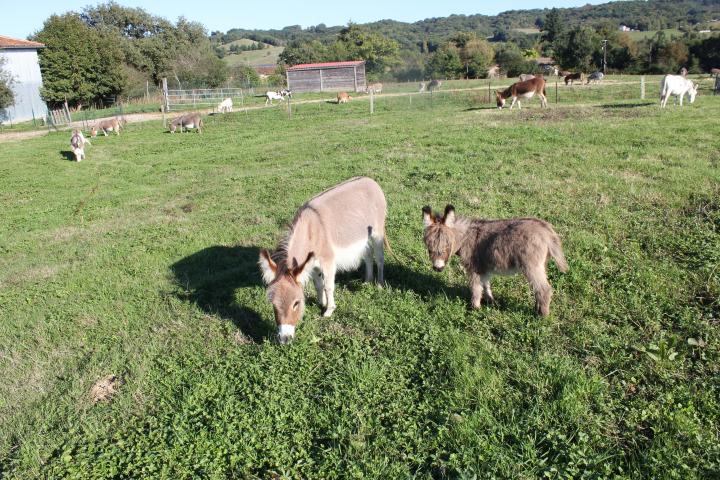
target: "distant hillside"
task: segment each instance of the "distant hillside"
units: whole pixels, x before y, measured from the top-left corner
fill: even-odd
[[[568,25],[583,24],[589,25],[606,22],[617,25],[624,24],[636,30],[645,31],[682,28],[686,29],[709,28],[712,21],[720,19],[720,0],[632,0],[571,8],[559,9]],[[526,35],[541,26],[548,9],[506,11],[495,16],[477,15],[452,15],[447,17],[431,18],[412,23],[384,20],[363,24],[367,28],[397,41],[403,49],[418,49],[425,45],[443,41],[461,32],[474,32],[481,36],[489,37],[499,32],[511,32],[518,35]],[[294,40],[308,40],[333,41],[343,26],[327,27],[324,23],[304,29],[297,25],[285,27],[281,30],[251,30],[239,28],[233,29],[224,34],[216,31],[211,38],[218,43],[226,43],[245,38],[280,46]]]

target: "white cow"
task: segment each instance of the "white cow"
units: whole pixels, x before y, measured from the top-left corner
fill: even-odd
[[[668,100],[671,95],[679,97],[680,106],[683,106],[683,99],[686,94],[689,95],[691,105],[695,101],[698,85],[693,83],[691,80],[679,75],[666,75],[661,82],[660,88],[661,94],[661,108],[665,108]]]
[[[218,104],[218,111],[221,113],[225,113],[232,112],[233,110],[233,103],[231,98],[227,98]]]

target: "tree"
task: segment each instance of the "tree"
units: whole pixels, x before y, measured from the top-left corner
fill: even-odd
[[[57,105],[67,100],[69,104],[76,106],[84,103],[101,101],[105,98],[121,93],[125,85],[125,80],[122,69],[122,53],[110,33],[101,33],[90,28],[73,12],[61,16],[53,15],[45,23],[43,29],[34,36],[34,40],[44,43],[47,47],[39,51],[39,62],[43,77],[43,87],[40,93],[47,102]]]
[[[337,51],[346,58],[335,58],[339,60],[366,60],[366,71],[370,77],[376,77],[381,75],[398,63],[397,55],[399,47],[398,43],[379,34],[372,33],[366,29],[351,23],[339,33],[336,43]]]
[[[490,43],[483,39],[474,38],[466,42],[463,48],[460,49],[460,56],[466,67],[466,73],[469,78],[485,78],[489,69],[494,62],[495,52],[493,47]]]
[[[432,54],[429,58],[425,68],[425,73],[431,78],[445,78],[452,79],[462,77],[465,73],[465,69],[460,57],[457,47],[451,44],[446,44]]]
[[[593,53],[598,47],[600,43],[594,32],[585,27],[578,26],[556,39],[553,50],[557,61],[563,68],[584,71],[589,70]]]
[[[514,77],[524,73],[535,73],[538,68],[537,64],[533,61],[526,60],[519,48],[514,44],[510,43],[506,43],[496,49],[495,61],[499,64],[503,72],[510,77]]]
[[[557,8],[553,8],[546,16],[542,26],[542,31],[541,40],[552,44],[559,38],[562,36],[565,30],[565,22],[562,18],[560,12]]]
[[[14,93],[12,89],[12,85],[14,82],[12,75],[3,68],[3,67],[7,60],[4,56],[0,56],[0,110],[10,107],[14,104]]]

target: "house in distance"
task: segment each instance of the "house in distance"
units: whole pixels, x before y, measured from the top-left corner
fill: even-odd
[[[42,78],[38,60],[37,50],[45,46],[41,43],[25,40],[16,39],[0,35],[0,56],[4,57],[5,62],[2,66],[3,70],[9,73],[12,78],[11,87],[14,93],[14,105],[0,111],[0,122],[22,122],[37,119],[44,119],[47,115],[47,108],[39,93],[42,86]]]

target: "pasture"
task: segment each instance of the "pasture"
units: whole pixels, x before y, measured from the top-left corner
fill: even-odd
[[[655,91],[645,100],[613,98],[609,90],[576,88],[570,101],[542,111],[536,98],[519,111],[500,111],[480,102],[478,91],[418,97],[377,97],[372,118],[365,102],[296,104],[290,118],[281,107],[207,117],[203,134],[167,134],[159,121],[129,124],[122,136],[98,137],[79,164],[67,160],[69,132],[1,145],[0,180],[0,478],[708,478],[720,476],[720,124],[716,121],[720,100],[703,91],[694,105],[660,111]],[[291,346],[277,345],[273,316],[256,264],[260,247],[273,248],[300,204],[322,190],[354,175],[370,175],[383,187],[389,204],[388,234],[394,255],[387,255],[385,289],[361,283],[361,272],[339,275],[334,317],[322,319],[311,288],[305,317]],[[520,275],[493,279],[496,305],[470,311],[467,279],[455,259],[443,273],[433,272],[422,242],[422,205],[440,209],[452,201],[458,214],[498,218],[536,216],[551,222],[563,240],[570,271],[548,270],[555,293],[550,317],[535,317],[528,285]],[[112,400],[94,403],[90,392],[96,382],[110,374],[122,379]]]

